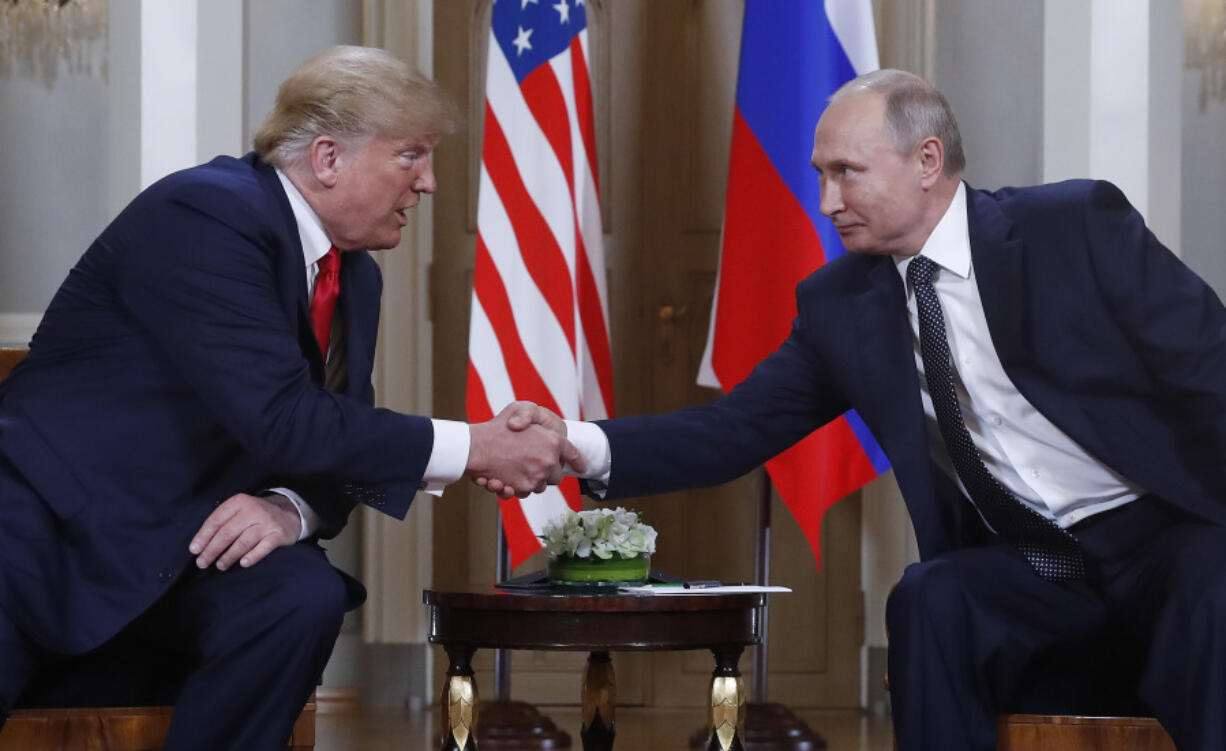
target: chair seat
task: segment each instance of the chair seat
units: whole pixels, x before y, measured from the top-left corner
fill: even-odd
[[[1049,715],[1009,714],[998,717],[999,736],[998,751],[1176,751],[1174,743],[1156,719],[1137,717],[1096,717]]]
[[[173,710],[170,706],[120,707],[29,709],[16,710],[0,732],[0,751],[62,751],[66,749],[89,749],[93,751],[157,751],[163,747]],[[316,704],[313,693],[295,724],[287,746],[290,751],[309,751],[314,748]]]
[[[101,751],[155,751],[162,747],[167,733],[173,708],[165,707],[115,707],[93,708],[17,709],[0,732],[0,751],[56,751],[69,748],[94,749]]]

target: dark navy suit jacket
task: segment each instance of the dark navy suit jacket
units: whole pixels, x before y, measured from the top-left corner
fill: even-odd
[[[323,389],[324,363],[310,326],[303,252],[292,211],[274,170],[250,154],[241,160],[226,157],[168,176],[140,194],[93,243],[58,290],[32,342],[30,353],[0,387],[0,471],[17,472],[33,491],[23,498],[0,498],[0,607],[25,633],[56,652],[85,652],[110,637],[155,601],[192,561],[186,545],[213,508],[232,495],[285,483],[299,491],[322,516],[324,537],[338,532],[356,501],[403,518],[429,459],[434,434],[429,419],[374,409],[371,383],[381,288],[380,270],[365,252],[343,253],[340,303],[347,338],[348,390],[338,394]]]
[[[1104,182],[1073,181],[1046,186],[985,192],[968,189],[969,230],[974,269],[993,343],[1014,386],[1043,414],[1105,465],[1150,491],[1205,519],[1226,525],[1226,311],[1210,288],[1157,241],[1118,189]],[[600,423],[610,440],[612,463],[607,499],[720,483],[746,472],[849,408],[857,409],[891,461],[916,531],[921,556],[927,558],[983,540],[984,527],[951,480],[931,462],[903,283],[891,257],[845,254],[808,277],[797,288],[798,315],[788,339],[733,391],[714,402],[667,415],[618,419]]]

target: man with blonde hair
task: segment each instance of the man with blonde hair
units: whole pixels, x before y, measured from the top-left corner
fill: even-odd
[[[512,409],[487,423],[470,426],[374,409],[371,378],[382,285],[378,268],[366,251],[397,246],[408,211],[437,186],[429,158],[438,136],[454,128],[455,114],[440,90],[384,51],[340,46],[321,53],[289,75],[250,155],[224,158],[168,176],[139,194],[87,250],[51,302],[26,358],[0,386],[0,724],[18,702],[81,701],[75,679],[101,680],[101,701],[172,701],[177,704],[165,749],[280,749],[331,652],[344,613],[365,598],[361,585],[330,566],[317,539],[335,536],[359,501],[402,519],[418,487],[434,490],[470,471],[500,478],[522,495],[559,479],[561,463],[578,461],[566,439],[539,427],[524,441],[504,428]],[[159,686],[133,685],[123,695],[114,682],[131,679],[133,659],[155,666]]]

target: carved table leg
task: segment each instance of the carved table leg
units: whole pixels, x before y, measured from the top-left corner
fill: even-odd
[[[615,735],[615,719],[616,685],[613,667],[608,652],[591,652],[583,673],[581,694],[582,714],[582,726],[580,733],[584,751],[611,751]]]
[[[477,751],[476,729],[477,721],[477,689],[470,663],[474,648],[444,645],[450,661],[447,681],[443,689],[440,704],[442,716],[440,726],[443,732],[442,751]]]
[[[729,646],[712,649],[716,662],[711,685],[711,728],[707,746],[708,751],[744,751],[743,741],[745,730],[746,700],[745,686],[737,665],[743,646]]]

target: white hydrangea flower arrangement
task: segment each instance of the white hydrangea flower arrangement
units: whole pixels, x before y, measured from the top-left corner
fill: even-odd
[[[657,534],[654,528],[642,522],[638,513],[619,507],[615,509],[601,508],[575,512],[570,510],[545,525],[541,538],[551,560],[563,557],[580,559],[593,557],[608,561],[615,556],[626,559],[654,553]]]

